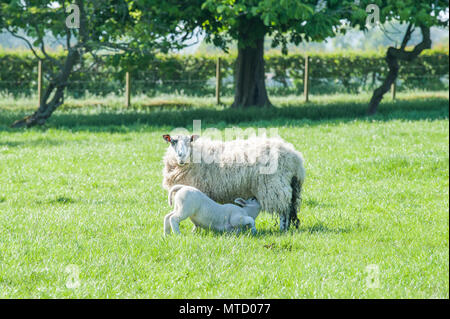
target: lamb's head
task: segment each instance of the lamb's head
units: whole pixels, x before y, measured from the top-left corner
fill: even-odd
[[[163,135],[163,139],[172,145],[168,146],[173,149],[178,165],[182,166],[189,162],[191,157],[192,149],[192,144],[198,137],[198,135],[194,135],[190,136],[179,135],[171,137],[170,135]]]
[[[242,207],[247,213],[248,215],[253,217],[255,219],[261,210],[261,206],[257,199],[254,197],[252,197],[246,200],[239,198],[235,199],[235,203]]]

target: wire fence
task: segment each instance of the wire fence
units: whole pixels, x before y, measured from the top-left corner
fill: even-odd
[[[108,95],[127,96],[127,106],[131,103],[130,99],[134,96],[141,95],[152,97],[171,94],[201,97],[216,97],[219,103],[221,96],[232,96],[234,92],[234,81],[232,75],[220,71],[220,60],[219,58],[215,76],[206,76],[202,78],[193,78],[191,74],[179,73],[177,78],[162,78],[153,72],[141,71],[132,73],[128,72],[105,73],[101,72],[83,72],[81,76],[75,73],[66,84],[65,93],[67,97],[82,98],[86,96],[96,96],[103,97]],[[266,87],[270,96],[304,95],[306,99],[308,95],[348,93],[354,94],[372,91],[381,84],[385,76],[387,68],[366,67],[364,74],[356,76],[348,69],[343,68],[339,73],[332,76],[311,76],[309,71],[310,65],[306,62],[303,69],[284,69],[282,73],[270,72],[266,73]],[[406,73],[400,73],[393,89],[398,92],[417,89],[432,91],[445,90],[449,88],[448,64],[433,65],[433,73],[427,74],[423,66],[409,66]],[[48,84],[48,79],[43,78],[42,70],[40,70],[36,79],[0,79],[0,95],[18,97],[24,97],[37,94],[41,96]],[[42,85],[38,86],[39,78],[42,78]]]

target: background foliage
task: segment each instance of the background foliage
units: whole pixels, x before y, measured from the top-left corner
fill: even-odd
[[[224,55],[195,54],[191,55],[159,54],[155,56],[144,56],[131,58],[115,56],[104,57],[103,62],[89,69],[91,63],[88,59],[83,61],[85,68],[71,76],[67,92],[70,96],[79,97],[89,94],[104,96],[111,93],[122,94],[124,90],[125,71],[130,71],[132,75],[132,94],[145,94],[151,96],[163,93],[177,93],[198,96],[214,95],[216,59],[220,56],[222,61],[223,95],[233,94],[233,72],[235,58],[234,54]],[[355,93],[374,89],[387,72],[387,66],[384,60],[384,53],[380,51],[361,52],[357,51],[344,51],[331,53],[310,53],[310,68],[311,92],[315,94],[327,94],[340,92]],[[416,61],[402,64],[399,80],[399,90],[412,89],[441,90],[448,88],[449,53],[447,47],[425,51]],[[35,94],[37,85],[37,61],[33,55],[24,51],[0,51],[0,93],[10,94],[14,96]],[[275,95],[301,94],[303,90],[304,67],[305,55],[300,53],[284,55],[278,52],[270,52],[265,55],[266,73],[269,93]],[[62,53],[52,53],[56,59],[62,59]],[[53,66],[44,65],[44,74],[46,69]]]

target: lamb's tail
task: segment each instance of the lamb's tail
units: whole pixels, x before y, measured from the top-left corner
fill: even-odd
[[[169,206],[172,206],[172,194],[177,192],[180,189],[186,185],[174,185],[174,186],[170,188],[168,196],[168,202]]]

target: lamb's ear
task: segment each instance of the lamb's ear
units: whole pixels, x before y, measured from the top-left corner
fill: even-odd
[[[171,142],[172,141],[170,135],[163,135],[163,139],[167,142]]]
[[[244,199],[240,198],[236,198],[234,201],[235,203],[243,207],[246,206],[246,201]]]
[[[190,141],[193,142],[199,138],[199,135],[192,135]]]

